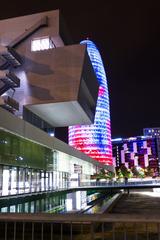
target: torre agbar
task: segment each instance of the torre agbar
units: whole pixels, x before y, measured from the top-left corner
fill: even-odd
[[[110,113],[109,102],[109,98],[107,82],[106,76],[102,60],[99,52],[96,46],[91,40],[85,40],[80,43],[87,45],[87,51],[91,61],[94,70],[99,84],[99,90],[96,108],[96,112],[94,122],[94,124],[90,125],[78,125],[69,127],[69,145],[70,145],[90,156],[92,158],[106,165],[112,165],[112,155],[111,134]]]

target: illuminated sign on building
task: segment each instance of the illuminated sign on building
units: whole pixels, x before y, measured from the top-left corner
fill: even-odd
[[[99,83],[99,91],[96,109],[94,124],[90,125],[78,125],[69,127],[69,145],[70,145],[83,152],[88,155],[94,159],[107,165],[112,165],[112,154],[111,135],[110,118],[109,99],[107,81],[105,72],[100,54],[97,48],[93,42],[89,40],[81,41],[81,44],[87,44],[87,51],[91,61]]]
[[[148,168],[152,169],[157,175],[158,169],[158,153],[157,138],[150,136],[136,136],[138,137],[133,137],[125,138],[120,140],[118,139],[114,139],[112,140],[113,150],[113,158],[114,164],[116,167],[120,167],[124,164],[127,168],[131,169],[134,167],[139,167],[144,169]]]
[[[82,166],[77,164],[74,164],[74,173],[77,173],[82,174]]]

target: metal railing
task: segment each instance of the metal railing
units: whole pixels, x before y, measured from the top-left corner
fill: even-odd
[[[127,182],[128,183],[123,182],[119,182],[113,181],[109,182],[105,181],[101,182],[101,181],[96,182],[96,181],[83,182],[79,183],[79,187],[78,185],[74,187],[72,186],[70,186],[70,182],[66,182],[65,185],[66,186],[56,186],[58,187],[50,186],[46,185],[44,189],[40,189],[38,183],[36,186],[30,185],[30,186],[26,188],[22,187],[12,189],[7,191],[8,192],[4,194],[2,190],[0,190],[0,198],[11,197],[23,195],[28,195],[32,194],[33,195],[37,194],[41,194],[49,192],[70,191],[69,190],[73,191],[78,190],[86,190],[92,188],[99,189],[99,187],[102,188],[106,189],[106,188],[110,189],[113,188],[118,189],[122,189],[129,188],[127,189],[138,188],[160,188],[160,180],[156,179],[157,180],[147,180]]]
[[[134,215],[121,214],[117,214],[97,215],[99,214],[92,215],[78,214],[80,215],[72,214],[63,215],[55,214],[56,215],[48,214],[0,214],[0,239],[9,240],[20,240],[18,239],[26,240],[30,239],[31,240],[81,240],[85,237],[85,240],[142,240],[160,240],[160,216]]]
[[[104,181],[100,182],[101,181],[95,182],[97,181],[91,182],[93,181],[89,182],[80,183],[80,187],[95,186],[113,187],[122,187],[126,186],[127,187],[144,186],[151,186],[151,187],[155,186],[160,187],[160,180],[149,180],[145,181],[144,180],[140,181],[122,182],[111,181],[111,182]]]

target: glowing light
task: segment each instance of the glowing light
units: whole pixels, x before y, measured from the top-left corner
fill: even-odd
[[[87,44],[87,50],[95,72],[99,83],[99,91],[96,109],[94,124],[90,125],[80,126],[82,125],[73,126],[69,127],[69,145],[70,145],[83,152],[88,155],[94,159],[107,165],[112,165],[112,155],[111,134],[110,117],[109,100],[107,82],[106,76],[102,60],[100,54],[98,50],[93,42],[89,40],[81,41],[81,44]]]
[[[115,138],[117,139],[112,139],[112,142],[117,141],[122,141],[122,138]]]
[[[15,160],[21,160],[22,162],[23,158],[24,157],[19,156],[15,158],[17,159]]]
[[[31,43],[31,51],[38,51],[45,50],[49,49],[54,48],[53,44],[50,38],[48,37],[40,37],[42,38],[37,38],[32,40]]]
[[[53,137],[54,137],[54,132],[49,133],[50,136]]]
[[[66,210],[68,211],[72,211],[73,207],[72,209],[72,199],[66,199]]]
[[[127,139],[130,141],[134,140],[138,140],[137,139],[136,137],[131,137]]]
[[[8,195],[8,191],[9,179],[9,170],[8,169],[4,169],[3,172],[3,180],[2,184],[3,182],[2,187],[2,195]]]
[[[155,191],[151,192],[146,192],[148,191],[144,192],[134,192],[141,195],[145,195],[151,197],[159,197],[160,199],[160,195],[159,188],[155,190],[155,187],[153,190]]]

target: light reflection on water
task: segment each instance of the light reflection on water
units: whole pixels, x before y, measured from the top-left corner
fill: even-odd
[[[75,192],[67,193],[59,195],[45,196],[47,197],[37,199],[33,201],[33,197],[32,196],[32,200],[15,204],[16,205],[5,205],[4,207],[4,203],[2,204],[0,199],[0,212],[23,213],[37,213],[41,212],[56,213],[78,212],[88,209],[90,210],[87,210],[87,213],[94,213],[98,211],[100,207],[100,205],[99,204],[95,206],[91,209],[92,204],[91,206],[92,201],[93,201],[100,197],[102,195],[99,193],[95,193],[84,191],[77,191]]]

